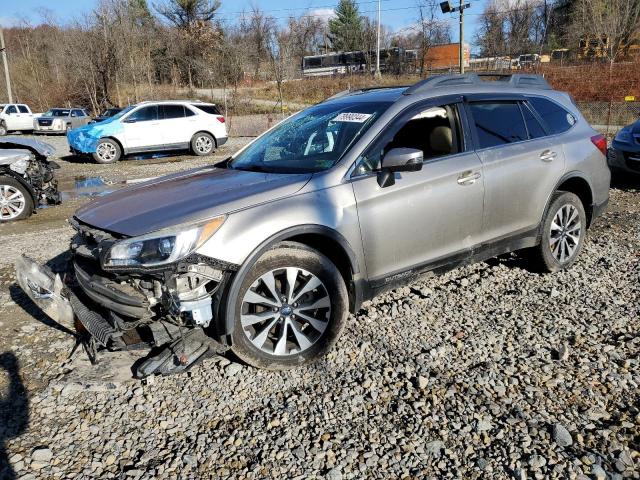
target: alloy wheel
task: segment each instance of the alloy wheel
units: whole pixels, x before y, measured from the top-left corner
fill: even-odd
[[[296,267],[285,267],[267,272],[258,278],[247,290],[244,295],[241,308],[241,323],[244,333],[254,346],[265,353],[278,356],[286,356],[300,353],[312,347],[321,337],[328,326],[331,313],[331,304],[327,288],[317,276],[303,269]]]
[[[200,136],[196,138],[195,144],[195,148],[199,154],[207,154],[212,150],[213,146],[212,140],[206,136]]]
[[[16,218],[21,215],[24,210],[26,204],[26,200],[23,193],[17,188],[11,185],[0,185],[0,219],[5,220],[11,220]]]
[[[550,230],[549,245],[552,253],[555,259],[562,264],[566,263],[572,259],[578,248],[582,232],[582,228],[579,211],[573,204],[565,204],[556,213],[551,224]]]
[[[116,158],[117,152],[116,147],[112,144],[108,142],[104,142],[97,146],[97,154],[102,161],[108,162],[113,160]]]

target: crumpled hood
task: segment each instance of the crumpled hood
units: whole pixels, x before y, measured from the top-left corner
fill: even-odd
[[[27,150],[9,149],[5,150],[0,148],[0,165],[10,165],[24,158],[30,158],[30,152]]]
[[[216,216],[295,194],[310,180],[312,174],[282,174],[262,173],[211,167],[205,167],[163,177],[119,190],[95,200],[79,209],[74,216],[80,221],[100,229],[127,236],[137,236],[185,223],[204,221]]]
[[[3,149],[25,149],[37,156],[48,157],[54,154],[56,150],[53,146],[49,144],[36,139],[26,138],[12,136],[10,137],[0,137],[0,155]]]

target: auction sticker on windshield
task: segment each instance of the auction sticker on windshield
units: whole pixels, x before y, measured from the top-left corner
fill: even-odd
[[[349,122],[362,123],[372,116],[372,114],[366,113],[358,113],[342,112],[331,121],[338,122]]]

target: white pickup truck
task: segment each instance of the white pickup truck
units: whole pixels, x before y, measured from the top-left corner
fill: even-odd
[[[37,114],[33,114],[28,106],[24,104],[0,104],[0,136],[6,135],[10,131],[33,131],[34,127],[34,118],[38,116]]]

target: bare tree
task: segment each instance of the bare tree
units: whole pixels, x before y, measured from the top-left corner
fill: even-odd
[[[584,40],[597,43],[599,51],[612,63],[627,55],[629,48],[634,37],[640,34],[640,0],[579,0],[575,9],[575,18],[574,27],[576,31],[581,33]]]
[[[418,22],[415,29],[418,35],[419,47],[419,72],[422,77],[426,73],[425,64],[427,55],[430,48],[434,45],[442,43],[450,42],[450,34],[448,24],[438,20],[436,14],[440,9],[439,2],[432,0],[420,0],[418,3]]]

